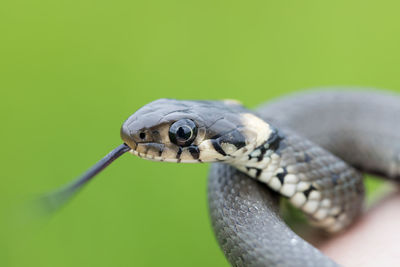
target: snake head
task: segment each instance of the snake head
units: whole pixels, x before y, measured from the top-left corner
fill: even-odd
[[[233,101],[185,101],[170,99],[159,99],[144,106],[137,111],[124,122],[121,128],[121,138],[131,148],[130,153],[151,160],[173,162],[205,162],[228,161],[233,160],[238,156],[250,151],[267,139],[271,130],[268,124],[252,114],[237,102]]]

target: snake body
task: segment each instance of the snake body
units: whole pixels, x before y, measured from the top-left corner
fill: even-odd
[[[361,91],[329,90],[304,93],[291,96],[269,103],[253,112],[234,101],[183,101],[163,99],[152,102],[137,111],[121,127],[121,137],[130,148],[131,153],[150,160],[175,162],[218,162],[212,166],[209,178],[208,198],[212,223],[219,243],[229,261],[235,266],[335,266],[335,263],[290,230],[280,218],[278,210],[278,195],[285,197],[296,207],[306,213],[313,225],[330,232],[336,232],[342,230],[354,221],[362,209],[364,190],[360,171],[378,174],[393,180],[400,180],[400,97],[371,90]]]
[[[314,91],[293,95],[268,103],[257,110],[259,116],[281,127],[287,127],[344,160],[349,164],[364,172],[377,174],[396,181],[400,181],[400,98],[396,95],[369,90],[345,91],[331,91]],[[213,165],[209,178],[209,198],[210,212],[217,239],[230,262],[235,266],[336,266],[337,264],[299,237],[285,225],[278,213],[277,196],[261,184],[247,178],[245,174],[223,164]]]

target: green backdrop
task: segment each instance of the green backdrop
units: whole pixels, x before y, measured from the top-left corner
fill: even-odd
[[[124,1],[59,0],[53,1],[2,0],[0,4],[0,93],[1,124],[0,139],[0,266],[223,266],[228,265],[214,238],[207,214],[206,187],[207,165],[182,165],[148,162],[126,154],[99,176],[69,204],[49,220],[38,222],[23,212],[24,203],[34,195],[50,190],[71,180],[120,143],[119,127],[128,116],[147,102],[161,97],[199,99],[239,98],[249,108],[281,94],[306,88],[329,85],[368,86],[400,91],[399,65],[400,61],[400,2],[394,1]]]

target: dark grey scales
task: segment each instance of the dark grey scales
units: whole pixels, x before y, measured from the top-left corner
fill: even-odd
[[[233,266],[311,266],[320,267],[337,265],[318,250],[298,236],[283,222],[278,209],[279,195],[269,190],[267,186],[258,182],[232,167],[227,165],[218,163],[211,167],[208,189],[208,196],[210,215],[216,237],[227,258]]]
[[[315,90],[280,98],[255,110],[259,116],[280,129],[285,129],[309,140],[327,150],[362,172],[377,174],[395,181],[400,181],[400,97],[394,94],[370,89],[352,88],[350,92],[343,88],[323,88],[324,91]],[[278,213],[279,196],[263,184],[251,179],[245,174],[228,165],[217,163],[212,166],[209,177],[208,193],[209,207],[212,224],[218,241],[227,258],[233,266],[337,266],[337,264],[299,237],[285,225]],[[332,181],[336,186],[339,177],[333,174]]]

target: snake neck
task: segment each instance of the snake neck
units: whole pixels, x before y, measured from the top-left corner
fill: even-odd
[[[310,219],[313,224],[329,232],[337,232],[346,227],[360,213],[362,202],[360,196],[364,194],[364,189],[361,175],[347,164],[330,153],[320,148],[311,142],[294,134],[287,130],[283,131],[271,126],[271,132],[264,142],[239,158],[233,160],[228,163],[251,177],[266,184],[273,190],[288,198],[290,203],[304,212]]]
[[[281,151],[286,145],[284,141],[285,137],[282,132],[278,131],[275,127],[271,127],[271,131],[266,140],[265,140],[258,146],[241,157],[236,158],[229,162],[229,164],[248,174],[250,176],[267,184],[275,190],[279,190],[278,184],[274,181],[269,182],[273,176],[277,176],[280,173],[285,173],[285,169],[280,167]],[[283,174],[279,176],[283,178]]]
[[[292,181],[294,177],[288,174],[287,168],[288,167],[281,163],[283,156],[289,157],[288,152],[283,149],[287,147],[287,138],[283,132],[274,127],[271,126],[271,131],[266,140],[265,140],[258,146],[241,157],[233,159],[229,164],[244,172],[253,178],[267,184],[272,189],[287,197],[291,197],[294,193],[293,186],[288,186],[283,187],[284,184]]]

